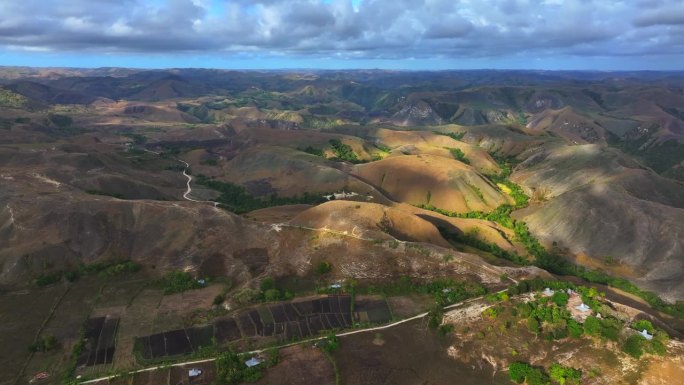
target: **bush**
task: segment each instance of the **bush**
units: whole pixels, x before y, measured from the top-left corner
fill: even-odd
[[[260,290],[264,292],[276,288],[274,279],[271,277],[265,277],[260,283]]]
[[[334,153],[336,159],[342,161],[347,161],[353,163],[360,163],[358,156],[354,153],[353,149],[348,145],[343,143],[338,139],[331,139],[329,142],[332,148],[332,152]]]
[[[654,328],[651,322],[647,320],[639,320],[633,324],[634,329],[641,331],[645,329],[648,333],[653,334],[654,332]]]
[[[643,337],[637,334],[633,334],[623,343],[622,350],[629,355],[637,359],[641,357],[643,353],[643,344],[645,340]]]
[[[214,306],[218,306],[222,304],[225,300],[225,295],[221,294],[219,294],[214,298],[213,303]]]
[[[573,338],[577,338],[581,337],[583,333],[583,329],[581,325],[576,321],[573,319],[571,319],[567,321],[567,326],[568,334]]]
[[[454,158],[455,159],[460,161],[466,164],[470,164],[469,160],[466,158],[465,154],[461,149],[455,148],[448,148],[451,154]]]
[[[528,385],[543,385],[548,384],[549,380],[548,377],[541,369],[535,368],[526,363],[520,362],[513,362],[509,367],[509,375],[512,381],[517,383],[521,383],[525,380]]]
[[[551,298],[551,299],[554,303],[560,307],[564,307],[567,305],[569,298],[568,294],[563,291],[556,291]]]
[[[325,155],[324,154],[323,150],[315,148],[309,145],[305,148],[300,149],[298,150],[317,156],[322,157]]]
[[[317,274],[322,275],[329,273],[332,271],[332,264],[324,261],[325,262],[321,262],[316,266],[315,270]]]
[[[335,333],[331,331],[321,345],[323,350],[328,353],[332,352],[338,349],[339,347],[339,340]]]
[[[551,379],[557,382],[561,385],[567,384],[579,384],[581,379],[581,370],[563,366],[554,362],[551,367],[549,372]]]
[[[32,344],[28,349],[32,352],[47,352],[52,350],[56,348],[58,344],[56,337],[49,335],[50,336],[45,336],[41,338]]]
[[[529,317],[527,321],[527,325],[528,329],[529,330],[537,335],[540,331],[540,324],[538,320],[534,317]]]
[[[269,289],[264,292],[264,299],[267,301],[276,301],[280,299],[281,295],[280,291],[277,289]]]
[[[597,318],[593,316],[588,316],[590,317],[587,317],[584,323],[584,329],[585,333],[594,336],[598,336],[601,332],[602,327],[600,322]]]
[[[164,294],[171,294],[183,292],[189,290],[201,288],[202,286],[189,272],[174,271],[169,273],[163,278],[162,283],[163,281]]]

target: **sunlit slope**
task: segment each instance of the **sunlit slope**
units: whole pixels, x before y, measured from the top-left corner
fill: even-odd
[[[402,240],[424,242],[449,247],[448,243],[444,240],[435,226],[431,223],[417,216],[398,209],[373,203],[365,203],[349,201],[331,201],[306,210],[290,221],[291,224],[315,228],[324,228],[366,238],[387,239],[396,238]]]
[[[352,173],[386,193],[393,200],[414,205],[429,205],[455,212],[482,211],[489,211],[505,203],[510,203],[510,199],[490,182],[471,167],[461,162],[451,159],[427,154],[392,157],[379,161],[355,166]]]
[[[440,156],[448,158],[454,158],[449,149],[458,149],[462,151],[469,162],[478,172],[486,174],[495,174],[501,171],[499,167],[487,152],[476,146],[456,140],[448,136],[426,131],[398,131],[386,129],[378,129],[372,134],[379,142],[393,150],[391,156],[396,156],[404,154],[418,155],[419,154],[427,154]]]

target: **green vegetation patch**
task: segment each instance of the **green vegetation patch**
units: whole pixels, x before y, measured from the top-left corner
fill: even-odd
[[[443,132],[437,131],[433,131],[435,134],[442,135],[450,137],[455,140],[460,141],[462,140],[465,135],[465,132],[455,133]]]
[[[249,383],[256,382],[262,378],[264,370],[277,364],[278,360],[278,353],[277,349],[271,349],[266,352],[262,362],[255,366],[249,367],[244,363],[247,359],[245,355],[241,355],[230,349],[222,353],[217,357],[215,362],[216,366],[216,377],[213,384],[218,385],[238,385],[246,382]]]
[[[437,304],[444,306],[452,304],[464,300],[468,298],[480,296],[486,294],[486,288],[476,283],[456,281],[451,279],[439,279],[431,281],[420,280],[407,276],[402,276],[396,281],[379,285],[372,285],[356,289],[356,293],[367,294],[381,294],[387,296],[401,296],[413,294],[426,294],[432,296]]]
[[[358,158],[357,154],[353,151],[352,147],[348,145],[343,143],[338,139],[331,139],[329,142],[334,156],[333,160],[344,161],[355,163],[362,163],[362,161]]]
[[[116,260],[112,261],[98,262],[90,264],[80,264],[78,269],[66,270],[61,270],[54,272],[40,274],[34,281],[34,284],[39,287],[43,287],[52,284],[60,282],[64,279],[70,282],[72,282],[83,276],[90,276],[96,274],[104,278],[119,275],[126,273],[134,273],[140,270],[141,266],[137,263],[129,260]]]
[[[215,200],[219,206],[235,213],[240,214],[259,209],[269,207],[293,204],[319,204],[325,202],[324,194],[318,195],[313,195],[306,192],[301,196],[289,197],[278,197],[275,193],[266,199],[260,199],[253,196],[243,187],[232,183],[217,181],[200,174],[196,178],[197,184],[206,186],[221,193]]]
[[[202,288],[206,285],[206,280],[199,280],[192,276],[189,272],[173,271],[166,274],[162,280],[164,294],[171,294],[178,293],[190,290]]]
[[[450,152],[454,159],[458,160],[466,164],[470,164],[470,161],[466,158],[465,154],[461,149],[455,148],[447,148]]]
[[[0,106],[14,108],[20,108],[25,107],[28,101],[23,95],[16,93],[4,88],[0,88]]]

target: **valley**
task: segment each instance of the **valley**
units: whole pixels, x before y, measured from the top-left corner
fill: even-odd
[[[566,375],[588,384],[669,383],[683,375],[684,289],[684,78],[680,73],[500,71],[282,71],[42,69],[0,69],[0,340],[9,344],[0,355],[1,385],[36,383],[157,384],[376,384],[443,383],[466,374],[474,383],[549,382]],[[577,321],[567,297],[589,305],[593,321]],[[575,293],[545,298],[543,289]],[[655,338],[639,340],[642,325]],[[201,367],[203,374],[191,379],[188,370]],[[243,365],[249,357],[260,362],[253,367]]]

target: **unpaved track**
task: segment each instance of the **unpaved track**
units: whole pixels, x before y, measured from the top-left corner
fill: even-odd
[[[210,203],[214,205],[214,207],[218,207],[218,202],[202,200],[195,200],[189,196],[192,192],[191,183],[193,179],[191,175],[187,173],[188,168],[190,167],[189,163],[182,160],[178,159],[178,161],[184,164],[185,168],[182,173],[187,179],[186,186],[187,184],[187,191],[183,194],[183,198],[189,201],[201,203]]]

